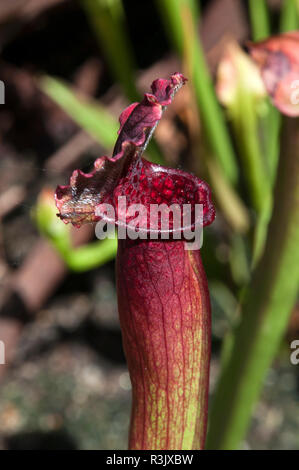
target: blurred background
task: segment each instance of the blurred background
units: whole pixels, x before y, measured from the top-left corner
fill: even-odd
[[[219,374],[221,344],[236,318],[243,289],[250,280],[252,253],[258,258],[259,250],[254,233],[260,210],[258,200],[268,198],[264,193],[255,199],[248,188],[248,172],[244,170],[233,123],[220,92],[223,108],[218,105],[211,83],[219,83],[219,63],[233,40],[243,48],[247,40],[258,39],[253,2],[238,0],[215,0],[195,2],[196,12],[186,4],[179,26],[175,0],[170,10],[168,1],[108,0],[0,0],[0,77],[5,87],[5,104],[0,104],[0,340],[5,343],[6,365],[0,365],[0,449],[126,449],[130,408],[130,382],[123,353],[117,310],[114,270],[115,240],[100,242],[95,239],[92,224],[75,230],[56,220],[53,193],[57,184],[65,184],[76,167],[88,171],[98,156],[111,154],[118,126],[117,119],[124,107],[148,90],[153,79],[182,71],[190,80],[178,94],[156,131],[155,138],[146,155],[151,160],[191,171],[210,183],[217,209],[216,222],[205,230],[202,253],[211,293],[213,320],[211,379],[211,397]],[[299,309],[294,307],[277,356],[265,378],[261,398],[255,407],[249,431],[241,449],[299,449],[299,367],[290,363],[290,341],[299,338]],[[272,32],[287,27],[288,2],[270,0],[268,6]],[[265,116],[274,111],[264,95],[256,107],[260,129],[264,129]],[[199,62],[199,74],[192,64],[193,44],[199,40],[204,52]],[[236,186],[232,154],[236,156],[241,173]],[[224,121],[233,144],[228,145],[221,127]],[[203,99],[205,87],[209,87],[208,104]],[[280,150],[273,148],[273,161]],[[291,25],[299,19],[291,15]],[[195,15],[198,21],[193,29]]]

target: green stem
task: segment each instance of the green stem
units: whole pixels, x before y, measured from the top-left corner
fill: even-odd
[[[244,234],[249,231],[250,223],[250,217],[249,212],[236,190],[232,187],[224,176],[220,166],[213,156],[207,154],[205,161],[206,166],[214,196],[215,196],[218,205],[226,220],[234,232]]]
[[[32,212],[32,216],[40,233],[53,245],[70,270],[82,272],[101,266],[115,257],[117,249],[117,237],[108,238],[76,247],[73,247],[69,225],[62,224],[57,217],[57,210],[54,203],[54,195],[52,190],[45,188],[40,194],[35,207]]]
[[[60,233],[54,234],[49,233],[44,227],[39,227],[41,231],[53,245],[69,269],[76,272],[85,272],[103,265],[115,258],[117,250],[117,238],[109,239],[109,238],[99,241],[93,242],[74,248],[72,247],[69,230]]]
[[[262,255],[267,234],[269,220],[271,216],[272,205],[271,200],[271,188],[275,181],[279,152],[279,135],[281,119],[277,110],[269,103],[269,111],[264,118],[262,118],[260,123],[264,136],[264,151],[269,172],[269,178],[265,174],[264,183],[259,177],[259,184],[258,189],[259,207],[255,206],[258,210],[256,227],[254,232],[253,247],[252,266],[254,267]],[[263,40],[271,35],[269,14],[266,0],[249,0],[249,8],[252,36],[255,41]],[[260,159],[260,163],[254,167],[254,171],[258,170],[262,162]],[[263,190],[265,190],[265,196],[263,196]],[[261,176],[261,172],[257,171]]]
[[[239,153],[244,167],[244,171],[248,185],[248,189],[252,200],[252,204],[257,213],[261,213],[264,207],[269,204],[270,190],[269,178],[266,171],[266,167],[260,144],[258,133],[258,118],[254,98],[245,90],[240,90],[236,101],[237,105],[232,109],[231,116],[232,122],[237,144],[239,148]]]
[[[254,233],[252,255],[252,264],[254,267],[263,252],[268,226],[271,215],[272,207],[272,185],[270,173],[267,169],[267,164],[266,159],[263,154],[259,137],[259,120],[254,99],[246,90],[240,90],[236,101],[236,105],[231,111],[231,115],[232,123],[240,155],[244,169],[244,176],[248,186],[248,190],[251,197],[252,205],[257,213],[257,221]]]
[[[262,121],[262,125],[265,138],[265,143],[264,148],[270,174],[270,183],[272,187],[275,182],[279,152],[279,137],[281,125],[281,116],[278,111],[269,103],[269,111]],[[267,232],[268,223],[271,213],[271,201],[263,207],[263,211],[259,214],[254,235],[253,254],[253,266],[257,263],[262,253]],[[280,31],[285,32],[295,30],[299,28],[299,17],[297,7],[298,7],[297,0],[283,0],[280,22]],[[253,29],[257,29],[260,33],[264,32],[261,36],[267,36],[266,32],[270,30],[268,26],[259,29],[256,22],[260,20],[252,15],[252,19]],[[265,7],[256,6],[257,9]],[[265,23],[269,23],[267,19]]]
[[[67,265],[72,271],[81,272],[87,271],[101,266],[114,259],[116,255],[117,249],[117,238],[113,239],[106,239],[99,241],[87,244],[75,249],[71,249],[63,254],[60,252],[63,258]]]
[[[297,0],[284,0],[282,6],[280,21],[280,31],[283,32],[291,31],[296,30],[299,28],[299,22],[298,7]]]
[[[170,39],[181,56],[184,54],[187,58],[190,65],[191,82],[193,86],[197,103],[209,145],[213,151],[223,171],[229,182],[236,184],[238,176],[238,169],[234,152],[227,128],[226,128],[224,116],[216,98],[212,81],[206,62],[196,27],[197,22],[195,14],[196,10],[195,2],[192,0],[158,0],[157,4],[161,11],[161,15],[166,25],[166,29],[170,34]]]
[[[215,396],[211,414],[210,431],[208,439],[208,448],[217,449],[233,449],[238,447],[246,432],[254,405],[260,393],[265,375],[276,354],[288,323],[289,316],[296,299],[299,281],[299,251],[298,247],[299,233],[299,120],[286,119],[284,130],[273,214],[269,227],[265,251],[261,260],[255,271],[244,300],[241,321],[235,332],[232,347],[221,374]]]
[[[249,11],[251,23],[252,32],[252,36],[255,42],[264,39],[270,35],[270,30],[268,9],[266,0],[249,0]]]
[[[88,18],[99,41],[100,46],[115,77],[119,80],[125,93],[129,99],[135,101],[139,99],[139,94],[136,89],[135,84],[134,70],[136,70],[134,62],[133,56],[127,34],[125,22],[125,17],[121,0],[80,0],[86,12]]]
[[[281,116],[277,109],[269,102],[268,105],[268,111],[263,118],[262,116],[260,122],[261,133],[263,136],[263,151],[266,157],[269,174],[272,188],[275,182],[278,161],[279,157],[279,147],[280,145],[279,140],[281,124]]]

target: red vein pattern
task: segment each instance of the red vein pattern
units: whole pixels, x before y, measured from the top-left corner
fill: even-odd
[[[185,251],[183,241],[156,242],[120,240],[117,261],[117,280],[119,312],[125,350],[133,388],[133,399],[129,445],[130,449],[203,449],[205,439],[207,416],[210,354],[210,303],[207,283],[199,251]]]

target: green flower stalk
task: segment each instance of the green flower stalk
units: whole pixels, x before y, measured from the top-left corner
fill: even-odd
[[[299,119],[289,117],[284,119],[281,148],[274,198],[273,211],[268,230],[264,252],[253,273],[252,279],[243,298],[241,319],[235,331],[230,350],[225,358],[218,385],[211,414],[211,424],[207,447],[214,449],[233,449],[238,447],[246,432],[254,405],[260,393],[265,375],[273,360],[285,333],[290,315],[297,298],[299,282],[299,252],[298,248],[299,234]],[[291,87],[292,81],[299,78],[299,42],[298,31],[274,37],[251,46],[251,55],[259,65],[265,86],[274,104],[285,114],[293,117],[298,116],[298,103],[291,98],[294,91]]]

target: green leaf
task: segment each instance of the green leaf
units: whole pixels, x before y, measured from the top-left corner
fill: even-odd
[[[80,96],[72,90],[70,85],[59,79],[48,76],[43,76],[39,82],[42,90],[67,112],[74,121],[81,126],[105,147],[109,149],[113,147],[117,137],[117,133],[119,126],[117,121],[104,107],[92,100],[82,96]]]
[[[165,29],[170,34],[170,39],[177,51],[187,64],[198,108],[207,138],[210,147],[218,161],[223,171],[225,176],[231,184],[236,184],[238,176],[238,169],[233,148],[222,110],[217,101],[211,77],[207,66],[199,36],[197,30],[197,10],[195,0],[157,0],[157,5],[160,9],[161,13],[161,17],[165,24]]]
[[[210,419],[210,429],[207,446],[211,449],[233,449],[238,448],[247,430],[254,405],[260,393],[265,376],[277,352],[286,329],[291,312],[297,298],[299,281],[299,120],[288,118],[285,122],[273,213],[269,227],[265,251],[255,271],[243,300],[241,320],[237,327],[225,357],[224,366],[221,373],[212,408]]]

